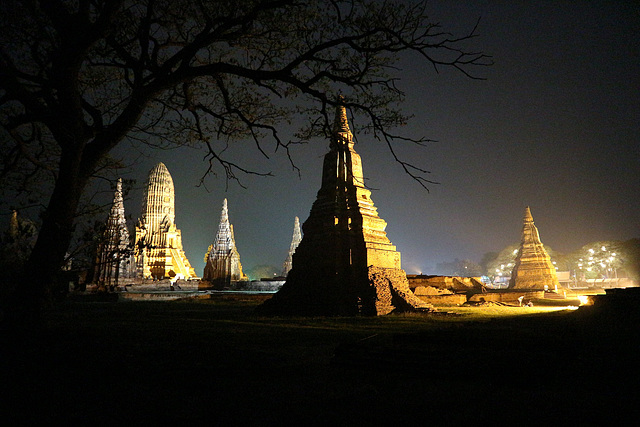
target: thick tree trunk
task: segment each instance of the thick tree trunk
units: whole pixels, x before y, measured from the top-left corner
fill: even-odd
[[[11,298],[6,318],[9,327],[28,328],[38,328],[40,324],[40,315],[44,304],[52,301],[55,295],[55,287],[56,279],[60,271],[73,234],[74,221],[81,196],[88,180],[86,171],[80,171],[79,155],[67,156],[63,155],[61,159],[58,177],[47,208],[45,212],[37,240],[27,263],[22,277],[15,277],[16,286]]]

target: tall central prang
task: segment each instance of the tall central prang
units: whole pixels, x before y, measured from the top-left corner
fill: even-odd
[[[386,222],[380,218],[371,198],[371,191],[365,187],[361,157],[354,150],[353,135],[349,127],[345,106],[339,105],[337,109],[330,141],[330,150],[324,157],[322,183],[308,218],[303,225],[303,238],[293,256],[293,266],[282,289],[258,309],[262,313],[305,315],[384,315],[396,309],[430,309],[429,305],[413,295],[408,286],[405,272],[401,269],[400,254],[386,236]]]

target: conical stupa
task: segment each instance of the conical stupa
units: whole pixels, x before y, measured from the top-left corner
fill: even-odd
[[[233,282],[249,280],[243,272],[239,253],[236,247],[233,226],[229,223],[227,200],[225,197],[223,204],[219,225],[214,243],[211,247],[206,256],[203,280],[211,282],[214,287],[219,288],[227,287]]]
[[[341,105],[337,107],[330,143],[330,150],[324,157],[322,183],[308,218],[303,225],[303,237],[293,256],[293,265],[281,290],[257,309],[264,314],[321,315],[385,315],[395,309],[429,309],[429,305],[420,300],[410,291],[405,272],[401,269],[400,254],[385,234],[386,222],[380,218],[371,198],[371,191],[365,188],[361,159],[354,149],[353,135],[349,127],[345,107]]]
[[[177,277],[190,278],[195,278],[196,275],[187,258],[182,245],[181,232],[175,225],[175,197],[173,181],[169,171],[163,163],[159,163],[150,170],[143,198],[141,216],[136,227],[135,249],[137,276],[147,279],[160,279]]]
[[[538,230],[534,223],[529,206],[527,206],[524,213],[521,243],[516,257],[509,284],[509,289],[546,290],[557,290],[559,283],[555,268],[540,239]]]

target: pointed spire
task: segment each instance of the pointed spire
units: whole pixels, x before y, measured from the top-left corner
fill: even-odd
[[[108,216],[106,234],[111,241],[108,243],[113,246],[118,245],[122,250],[128,245],[129,235],[126,224],[122,187],[122,179],[118,178],[109,217]]]
[[[118,178],[116,185],[116,188],[114,193],[114,197],[111,209],[111,215],[117,215],[120,211],[124,212],[123,198],[122,185],[122,178]]]
[[[524,214],[524,222],[533,222],[533,218],[530,211],[530,207],[528,206],[526,206]]]
[[[509,284],[509,289],[523,289],[542,290],[546,288],[551,289],[557,288],[559,284],[555,268],[550,259],[550,258],[541,241],[538,230],[534,223],[529,206],[527,206],[524,213],[521,242],[513,267]]]
[[[350,132],[346,110],[345,106],[341,104],[337,106],[336,111],[334,123],[334,132]],[[339,102],[343,102],[342,95],[339,99]]]
[[[284,263],[281,275],[287,277],[288,272],[292,269],[293,255],[296,249],[300,243],[302,239],[302,235],[300,227],[299,219],[296,215],[294,225],[293,235],[289,250],[288,255]]]
[[[221,224],[224,220],[224,222],[228,222],[228,210],[227,199],[225,198],[223,202],[223,205],[221,215]]]
[[[299,244],[302,239],[302,235],[300,227],[299,218],[296,216],[295,218],[293,235],[292,237],[292,241],[290,247],[290,252],[293,253]]]
[[[346,109],[344,105],[344,99],[341,94],[338,99],[338,106],[336,107],[336,111],[332,133],[330,148],[335,149],[347,145],[350,150],[353,146],[353,135],[349,127]]]
[[[235,244],[234,228],[229,222],[227,198],[223,202],[219,226],[214,242],[208,254],[208,258],[204,270],[203,279],[210,282],[215,282],[214,286],[219,287],[229,286],[230,281],[246,280],[246,277],[242,271],[242,267],[240,261],[240,257]]]
[[[216,253],[217,251],[221,253],[226,253],[233,248],[233,235],[231,226],[229,221],[228,212],[228,205],[227,200],[225,197],[223,204],[217,233],[215,238],[214,243],[212,250],[212,254]]]

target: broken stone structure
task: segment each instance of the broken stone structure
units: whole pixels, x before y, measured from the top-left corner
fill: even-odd
[[[302,226],[304,235],[293,256],[293,265],[281,290],[257,309],[259,313],[270,314],[311,315],[384,315],[396,309],[418,309],[429,310],[431,306],[416,297],[409,288],[405,272],[401,269],[400,254],[385,234],[386,222],[378,216],[376,208],[364,183],[361,157],[355,152],[353,136],[348,124],[345,107],[338,106],[330,142],[330,150],[324,157],[322,183],[308,218]]]
[[[229,221],[228,214],[227,199],[225,198],[223,204],[220,221],[217,234],[214,243],[210,248],[205,258],[205,264],[203,280],[211,282],[214,288],[222,288],[229,287],[232,282],[247,281],[248,277],[243,272],[239,253],[236,247],[233,228]]]
[[[122,179],[118,179],[116,187],[113,201],[106,225],[102,240],[98,247],[94,281],[100,286],[109,285],[113,283],[117,284],[120,279],[135,277],[135,262],[132,255],[129,238],[130,238],[126,223],[122,189]]]
[[[524,213],[522,237],[520,247],[517,254],[508,289],[544,290],[547,289],[553,291],[558,289],[559,283],[555,268],[540,239],[538,231],[534,223],[529,207],[527,206]]]
[[[142,214],[136,226],[135,244],[136,276],[146,279],[159,279],[181,277],[187,279],[196,277],[195,272],[187,258],[182,245],[181,232],[175,225],[175,197],[173,181],[169,171],[163,163],[158,163],[150,172],[143,198],[142,207]]]
[[[299,219],[296,215],[295,219],[293,235],[290,247],[287,258],[283,264],[283,267],[281,275],[282,277],[286,277],[288,273],[292,268],[293,256],[297,247],[302,239],[302,235],[299,222]]]

